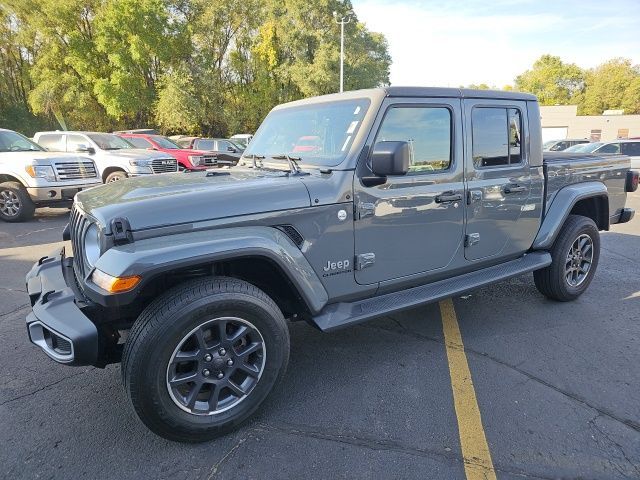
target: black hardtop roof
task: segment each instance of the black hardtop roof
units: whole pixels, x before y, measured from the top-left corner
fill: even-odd
[[[415,87],[392,86],[384,88],[388,97],[430,97],[479,98],[536,101],[537,99],[535,95],[525,93],[509,91],[487,90],[480,90],[461,88],[429,87]]]

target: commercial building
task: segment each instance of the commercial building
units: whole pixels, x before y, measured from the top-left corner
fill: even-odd
[[[541,106],[542,128],[543,141],[569,138],[574,139],[584,138],[593,141],[609,141],[622,138],[640,137],[640,115],[625,115],[619,110],[607,111],[604,115],[585,116],[577,115],[577,105],[568,106]]]

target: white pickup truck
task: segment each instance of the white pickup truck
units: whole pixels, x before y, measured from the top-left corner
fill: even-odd
[[[20,134],[10,130],[0,129],[0,219],[9,222],[18,222],[28,220],[33,216],[36,206],[46,206],[71,201],[77,192],[98,185],[102,183],[94,163],[90,158],[74,155],[47,152],[41,147]]]
[[[128,177],[161,173],[169,173],[178,171],[178,163],[176,158],[166,153],[137,148],[126,140],[114,134],[97,132],[63,131],[56,131],[52,132],[37,132],[33,140],[49,151],[79,153],[90,156],[95,162],[102,180],[107,183],[124,179]]]

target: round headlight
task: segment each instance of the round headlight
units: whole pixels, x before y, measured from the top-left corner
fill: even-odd
[[[84,246],[85,256],[87,261],[92,268],[100,257],[100,245],[99,230],[96,224],[91,224],[87,230],[85,234],[84,241]]]

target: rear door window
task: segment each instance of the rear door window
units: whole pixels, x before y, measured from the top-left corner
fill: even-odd
[[[477,107],[472,110],[472,154],[475,168],[508,166],[522,162],[522,116],[519,109],[514,108],[492,107]]]
[[[39,136],[37,143],[49,151],[64,151],[63,141],[62,143],[63,135],[61,134],[47,134]]]

